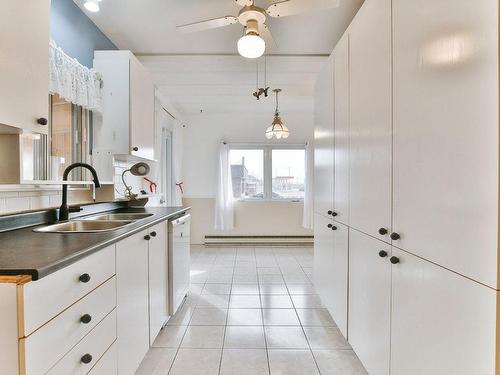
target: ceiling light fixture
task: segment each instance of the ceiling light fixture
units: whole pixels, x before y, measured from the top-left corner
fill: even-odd
[[[101,9],[100,8],[98,3],[102,0],[87,0],[86,2],[85,0],[84,6],[88,11],[93,12],[97,12]]]
[[[237,45],[239,54],[244,57],[254,59],[262,56],[266,49],[266,44],[264,40],[260,36],[258,30],[259,23],[255,20],[248,20],[245,30],[245,35],[239,39]]]
[[[289,129],[284,125],[280,116],[279,110],[279,106],[278,95],[283,90],[279,89],[274,89],[273,91],[276,95],[276,106],[275,113],[272,125],[267,128],[265,135],[268,140],[273,138],[280,139],[285,139],[289,137],[290,133]]]

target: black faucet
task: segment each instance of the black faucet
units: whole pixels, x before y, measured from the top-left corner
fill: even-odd
[[[75,168],[80,167],[88,169],[92,174],[95,188],[100,188],[100,183],[97,174],[96,170],[90,165],[85,163],[73,163],[66,168],[63,174],[63,181],[67,181],[69,172]],[[67,202],[67,193],[68,185],[64,184],[62,189],[62,204],[59,211],[59,221],[64,221],[69,219],[69,208]]]

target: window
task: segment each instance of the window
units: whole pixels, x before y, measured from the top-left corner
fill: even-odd
[[[265,199],[280,200],[299,200],[304,198],[305,176],[305,147],[275,145],[271,146],[233,147],[230,151],[230,159],[234,198],[244,200],[261,200]]]

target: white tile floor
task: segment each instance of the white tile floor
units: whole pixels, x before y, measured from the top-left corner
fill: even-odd
[[[336,327],[334,322],[316,294],[312,282],[313,248],[214,248],[192,247],[191,290],[183,306],[160,333],[138,371],[138,375],[220,375],[306,375],[310,374],[333,375],[367,375],[366,371]]]

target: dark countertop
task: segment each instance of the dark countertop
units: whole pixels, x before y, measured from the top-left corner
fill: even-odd
[[[153,207],[149,208],[136,207],[132,208],[120,208],[110,212],[139,212],[152,213],[153,216],[138,221],[116,230],[97,233],[71,233],[67,234],[33,232],[40,225],[11,230],[0,233],[0,275],[30,275],[33,281],[39,279],[71,264],[91,254],[120,240],[143,230],[151,226],[188,211],[191,207]]]

